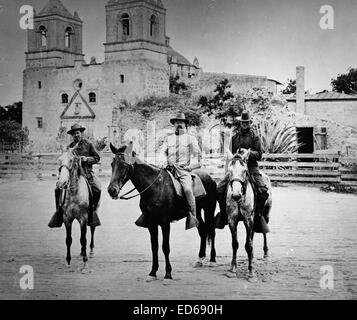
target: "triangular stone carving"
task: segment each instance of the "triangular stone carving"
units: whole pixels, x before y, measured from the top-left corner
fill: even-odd
[[[76,91],[74,95],[72,97],[70,101],[62,113],[60,117],[62,119],[93,119],[95,118],[95,114],[87,102],[80,93],[79,91]]]

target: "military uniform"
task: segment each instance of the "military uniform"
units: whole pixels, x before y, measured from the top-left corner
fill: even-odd
[[[196,217],[196,203],[192,188],[192,177],[189,171],[200,167],[198,159],[201,153],[196,137],[185,132],[185,130],[180,130],[176,133],[165,137],[163,144],[158,151],[159,158],[159,164],[163,164],[167,165],[167,168],[181,184],[184,192],[188,207],[188,214],[186,222],[186,230],[198,226],[198,221]],[[187,126],[188,121],[183,113],[178,113],[174,119],[173,117],[170,121],[173,125],[176,120],[184,121]],[[143,227],[147,227],[148,225],[143,215],[142,214],[136,222],[137,225]]]
[[[192,189],[192,177],[189,171],[200,166],[198,160],[201,153],[196,137],[186,133],[181,134],[173,134],[167,137],[161,147],[167,158],[168,168],[170,171],[180,183],[183,189],[189,209],[189,213],[196,219],[196,204]],[[190,228],[187,224],[186,229]]]

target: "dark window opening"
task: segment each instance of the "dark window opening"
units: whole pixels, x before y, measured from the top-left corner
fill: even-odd
[[[153,14],[150,19],[150,36],[153,36],[155,34],[156,22],[156,18]]]
[[[72,44],[71,41],[72,43],[72,35],[74,34],[72,29],[71,27],[67,27],[65,31],[65,47],[70,48]]]
[[[122,34],[125,36],[129,36],[130,34],[130,19],[128,14],[123,14],[121,17],[122,30]]]
[[[121,83],[125,83],[124,82],[125,78],[124,80],[124,75],[120,75],[120,79]]]
[[[37,120],[37,128],[42,129],[43,127],[43,118],[41,117],[36,118]]]
[[[92,92],[90,92],[89,95],[89,102],[92,103],[96,103],[96,93]]]
[[[41,38],[41,46],[47,46],[47,31],[46,27],[42,26],[39,27],[39,31]]]
[[[63,104],[64,103],[68,103],[68,95],[66,94],[62,94],[61,99]]]
[[[42,82],[40,81],[38,81],[38,88],[41,89],[42,87]]]

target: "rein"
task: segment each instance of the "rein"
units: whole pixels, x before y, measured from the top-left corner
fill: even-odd
[[[235,178],[230,180],[229,182],[232,188],[233,181],[234,182],[239,182],[242,186],[243,190],[242,191],[242,195],[245,196],[246,194],[248,182],[250,180],[250,176],[249,171],[248,169],[247,172],[246,179],[244,181],[239,178]],[[240,161],[244,161],[240,158],[242,157],[235,157],[237,158],[233,158],[233,161],[239,160]]]
[[[161,175],[162,171],[162,169],[161,167],[159,173],[157,176],[151,184],[143,190],[137,194],[133,196],[127,197],[126,196],[130,194],[136,190],[135,186],[132,190],[131,190],[120,196],[119,199],[125,200],[129,200],[139,196],[146,192],[148,190],[154,185]],[[133,169],[133,164],[125,162],[125,160],[124,159],[124,163],[129,166]],[[117,153],[117,155],[124,155],[124,157],[128,154],[122,153]]]

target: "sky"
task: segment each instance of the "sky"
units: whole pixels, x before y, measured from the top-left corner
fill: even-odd
[[[171,46],[191,61],[197,57],[204,72],[221,72],[239,74],[261,75],[285,83],[289,79],[295,79],[296,66],[301,65],[305,67],[305,88],[312,93],[324,90],[331,90],[331,79],[342,73],[346,73],[349,67],[357,67],[357,0],[177,0],[161,0],[167,9],[166,32],[171,39]],[[49,0],[0,0],[0,105],[5,105],[22,100],[22,73],[25,66],[25,53],[27,48],[26,31],[21,29],[19,25],[20,16],[19,12],[21,5],[31,5],[39,12]],[[105,26],[105,5],[109,0],[60,0],[71,13],[77,11],[84,22],[83,29],[83,49],[87,63],[93,55],[100,63],[104,58]],[[321,29],[320,22],[324,15],[319,11],[324,4],[333,7],[333,29]]]

